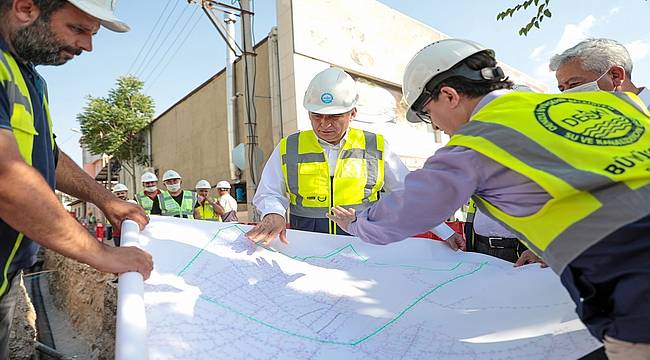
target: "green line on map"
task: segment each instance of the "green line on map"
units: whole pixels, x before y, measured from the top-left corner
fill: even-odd
[[[199,298],[205,301],[218,306],[237,315],[279,332],[295,337],[317,342],[336,345],[355,346],[360,344],[378,334],[397,321],[418,304],[430,295],[439,289],[447,285],[481,270],[488,262],[484,262],[468,273],[461,274],[435,286],[417,298],[396,316],[369,334],[357,340],[348,342],[342,341],[328,340],[296,333],[276,326],[244,313],[218,301],[203,295],[199,295]],[[418,269],[433,271],[452,271],[458,269],[463,263],[459,262],[454,266],[448,269],[436,269],[411,265],[404,265],[368,262],[368,258],[359,254],[352,244],[348,244],[332,251],[326,255],[302,256],[291,256],[284,253],[256,243],[256,246],[261,247],[269,251],[277,253],[294,260],[305,262],[312,259],[324,260],[329,259],[338,255],[343,251],[347,249],[354,253],[358,257],[360,262],[370,265],[381,266],[391,266]],[[184,275],[222,231],[234,228],[245,234],[245,232],[239,225],[232,225],[219,230],[211,238],[190,260],[177,275],[180,276]]]
[[[461,274],[442,283],[429,290],[420,296],[404,309],[395,317],[378,328],[369,334],[355,341],[343,341],[329,340],[311,336],[304,335],[281,328],[242,312],[211,298],[200,294],[199,298],[205,301],[218,306],[237,315],[271,329],[291,336],[322,343],[338,345],[352,346],[356,346],[366,341],[381,332],[404,316],[408,312],[427,297],[439,289],[462,278],[480,271],[486,263],[486,261],[468,273]]]
[[[257,246],[271,252],[277,253],[286,257],[303,262],[313,259],[322,260],[327,260],[339,254],[344,250],[348,249],[358,257],[360,262],[375,266],[394,267],[398,267],[416,269],[430,271],[453,271],[462,265],[462,262],[458,262],[452,267],[448,269],[432,268],[412,265],[392,264],[373,262],[368,262],[368,258],[359,254],[352,244],[348,244],[332,251],[326,255],[300,256],[292,256],[285,253],[257,243],[252,242]],[[212,237],[189,261],[177,275],[181,276],[187,272],[187,271],[217,237],[223,231],[234,228],[238,230],[243,234],[246,231],[237,225],[231,225],[217,231]]]

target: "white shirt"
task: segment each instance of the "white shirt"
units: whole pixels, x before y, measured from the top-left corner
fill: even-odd
[[[642,87],[641,90],[637,96],[641,99],[648,109],[649,111],[650,109],[650,89],[646,87]]]
[[[272,213],[285,216],[286,210],[289,206],[289,201],[286,195],[286,186],[282,171],[279,145],[276,147],[265,165],[257,190],[253,199],[253,204],[261,213],[262,218],[266,215]],[[404,180],[409,171],[398,156],[392,152],[387,141],[384,141],[384,149],[383,153],[384,161],[384,185],[383,189],[388,192],[400,190],[404,189]],[[340,150],[347,138],[347,132],[340,143],[336,145],[330,144],[318,138],[318,140],[326,155],[328,162],[331,177],[334,173]],[[433,228],[432,232],[439,237],[446,240],[456,232],[444,223]]]
[[[511,232],[502,225],[494,220],[483,213],[477,207],[475,214],[473,225],[474,232],[477,234],[488,237],[518,238]]]
[[[226,213],[232,211],[237,211],[237,202],[230,194],[226,193],[218,199],[219,205],[221,205]]]

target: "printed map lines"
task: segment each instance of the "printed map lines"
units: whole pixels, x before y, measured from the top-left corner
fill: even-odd
[[[243,312],[213,298],[202,294],[198,298],[246,319],[270,329],[290,336],[321,343],[346,346],[356,346],[361,344],[379,334],[406,315],[410,311],[421,302],[438,290],[463,278],[476,273],[486,266],[488,262],[483,262],[469,271],[453,277],[436,285],[419,296],[403,309],[395,316],[368,334],[355,340],[346,341],[332,340],[298,333],[275,325],[249,314]],[[462,266],[462,261],[456,264],[450,268],[446,269],[440,269],[408,265],[378,263],[368,262],[369,258],[363,256],[359,254],[352,244],[348,244],[332,251],[326,255],[292,256],[286,254],[257,244],[256,246],[261,247],[269,251],[278,253],[291,259],[304,262],[308,260],[327,260],[340,255],[343,251],[348,250],[358,258],[359,262],[368,265],[393,267],[401,267],[419,270],[446,272],[450,272],[456,270]],[[187,263],[177,275],[182,276],[188,272],[194,264],[219,235],[223,231],[234,228],[242,233],[246,232],[241,227],[234,225],[219,230],[212,237]],[[318,333],[328,326],[329,324],[323,327]],[[319,311],[319,309],[313,311]]]

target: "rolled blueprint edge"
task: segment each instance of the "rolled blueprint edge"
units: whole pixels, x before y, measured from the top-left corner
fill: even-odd
[[[137,272],[124,273],[119,275],[117,302],[116,331],[115,356],[115,360],[137,360],[148,359],[147,338],[147,326],[144,302],[144,280],[141,274]],[[134,221],[126,220],[122,224],[121,247],[133,246],[140,247],[139,236],[139,226]]]

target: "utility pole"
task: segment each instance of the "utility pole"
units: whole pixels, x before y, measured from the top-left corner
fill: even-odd
[[[236,58],[235,47],[236,49],[236,36],[235,27],[236,19],[235,15],[228,13],[223,13],[226,30],[226,37],[229,41],[229,45],[226,50],[226,87],[227,109],[228,149],[228,153],[230,173],[230,179],[235,179],[239,180],[241,173],[238,173],[237,168],[233,163],[232,154],[233,148],[237,145],[238,133],[237,123],[235,117],[236,111],[235,82],[235,69],[234,65]]]
[[[256,111],[254,101],[256,64],[255,63],[255,54],[253,50],[252,19],[253,14],[251,11],[251,0],[241,0],[242,20],[241,24],[242,34],[243,50],[242,59],[244,62],[245,75],[244,80],[244,95],[246,103],[245,109],[246,115],[246,123],[248,130],[246,145],[246,151],[248,156],[249,168],[247,175],[247,205],[249,220],[253,222],[260,221],[259,214],[252,204],[252,199],[256,191],[260,176],[258,167],[260,160],[258,157],[258,142],[256,132],[257,128]]]
[[[243,79],[244,91],[243,97],[244,105],[244,115],[243,120],[246,127],[246,136],[245,147],[248,168],[246,172],[247,196],[247,207],[250,221],[256,222],[260,220],[259,215],[253,205],[252,200],[256,191],[261,172],[259,168],[260,158],[260,151],[256,132],[257,128],[256,113],[254,101],[255,97],[255,53],[253,49],[252,20],[254,14],[251,10],[251,0],[240,0],[238,7],[223,2],[212,0],[188,0],[188,3],[199,3],[204,12],[217,30],[229,49],[234,54],[242,58],[244,69]],[[234,25],[236,15],[241,18],[242,46],[236,43],[234,34],[230,31]],[[226,66],[229,66],[231,58],[228,57]],[[225,14],[223,20],[217,13]],[[233,126],[233,138],[237,127]],[[227,77],[227,82],[232,80]]]

